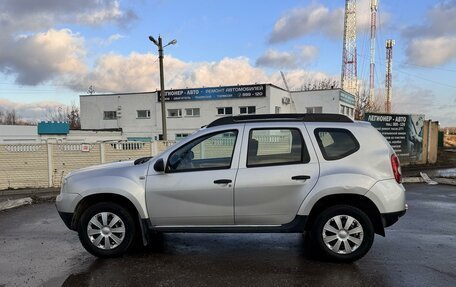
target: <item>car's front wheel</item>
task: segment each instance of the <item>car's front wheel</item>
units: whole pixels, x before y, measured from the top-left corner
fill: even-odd
[[[93,205],[87,208],[82,214],[79,223],[78,232],[80,240],[85,249],[92,254],[99,257],[115,257],[124,254],[130,247],[134,240],[136,232],[136,227],[132,215],[123,207],[115,203],[109,202],[101,202]]]
[[[337,205],[328,208],[318,215],[311,229],[311,239],[323,256],[332,260],[342,262],[352,262],[364,256],[371,248],[374,238],[374,229],[371,221],[367,215],[361,210],[355,207],[348,205]]]

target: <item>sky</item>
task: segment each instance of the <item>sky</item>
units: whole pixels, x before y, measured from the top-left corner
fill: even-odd
[[[79,94],[86,94],[90,85],[99,93],[154,91],[159,88],[159,77],[157,48],[147,37],[162,35],[165,44],[176,38],[178,44],[165,47],[165,88],[178,88],[258,83],[270,83],[284,87],[280,72],[284,72],[291,89],[299,89],[306,83],[328,78],[340,81],[342,57],[344,0],[242,0],[215,1],[211,0],[74,0],[70,1],[52,0],[0,0],[0,109],[15,109],[21,117],[31,120],[45,119],[46,111],[64,105],[79,104]],[[426,118],[439,121],[442,127],[456,126],[456,21],[456,0],[426,0],[416,1],[379,0],[377,28],[375,82],[377,100],[382,101],[385,96],[385,39],[394,39],[393,62],[393,113],[425,114]],[[367,85],[369,77],[369,44],[370,0],[357,0],[357,36],[358,76],[361,87]]]

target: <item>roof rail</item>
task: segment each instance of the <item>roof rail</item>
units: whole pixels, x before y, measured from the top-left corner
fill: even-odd
[[[289,121],[312,122],[353,122],[353,120],[348,117],[344,115],[338,114],[320,114],[316,113],[312,114],[304,114],[292,113],[288,114],[284,113],[282,114],[263,114],[247,115],[229,116],[220,118],[210,123],[207,127],[211,127],[232,124],[238,123],[255,122],[282,122]]]

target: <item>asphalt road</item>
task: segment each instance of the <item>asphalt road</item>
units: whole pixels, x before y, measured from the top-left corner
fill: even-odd
[[[134,252],[121,258],[102,260],[91,256],[82,248],[75,233],[66,229],[52,203],[42,203],[0,213],[0,286],[144,286],[307,286],[456,286],[456,186],[414,184],[406,186],[409,211],[399,222],[388,229],[386,238],[376,236],[372,249],[364,258],[352,264],[338,264],[318,261],[312,258],[305,247],[305,239],[299,234],[169,234],[157,238],[153,249]]]

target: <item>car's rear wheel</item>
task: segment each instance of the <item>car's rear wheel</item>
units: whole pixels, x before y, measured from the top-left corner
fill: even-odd
[[[101,202],[93,205],[87,208],[82,214],[79,223],[78,233],[81,242],[85,249],[92,254],[99,257],[115,257],[124,254],[131,246],[135,238],[136,230],[134,219],[127,209],[115,203],[109,202]]]
[[[342,262],[352,262],[364,256],[371,248],[374,238],[374,229],[371,221],[367,215],[361,210],[355,207],[347,205],[336,205],[328,208],[318,215],[311,229],[311,239],[323,256],[331,260]]]

